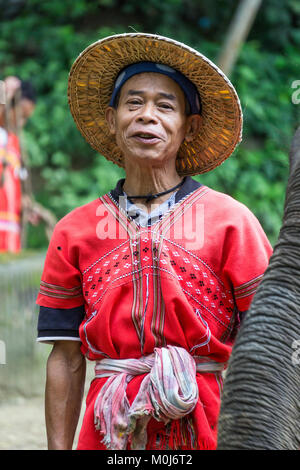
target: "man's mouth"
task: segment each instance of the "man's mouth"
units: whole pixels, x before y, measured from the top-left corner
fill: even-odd
[[[158,141],[162,139],[158,136],[158,135],[146,132],[138,132],[134,134],[131,136],[139,140],[144,142],[145,141],[151,143],[157,142]]]

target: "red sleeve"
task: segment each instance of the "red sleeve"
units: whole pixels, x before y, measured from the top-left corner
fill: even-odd
[[[240,206],[235,208],[234,222],[228,229],[224,250],[225,254],[224,259],[223,271],[233,291],[237,306],[239,311],[244,311],[248,309],[261,280],[268,265],[273,250],[271,245],[257,218],[253,215],[251,211],[241,204]]]
[[[70,241],[70,235],[63,218],[56,226],[54,232],[50,241],[45,261],[43,272],[41,279],[40,288],[36,303],[41,306],[53,308],[68,309],[80,306],[84,304],[82,292],[82,279],[81,274],[77,266],[76,250],[72,248]]]

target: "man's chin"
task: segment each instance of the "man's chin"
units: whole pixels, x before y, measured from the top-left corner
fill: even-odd
[[[165,154],[155,152],[151,151],[139,151],[141,152],[136,152],[129,155],[128,154],[127,160],[131,162],[133,162],[137,164],[144,164],[148,166],[152,164],[154,166],[163,164],[165,160]]]

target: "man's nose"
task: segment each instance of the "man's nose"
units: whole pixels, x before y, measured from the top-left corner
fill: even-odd
[[[143,107],[141,108],[140,112],[137,117],[138,122],[142,122],[146,123],[153,122],[157,122],[157,119],[155,111],[155,107],[154,103],[148,102],[149,103],[145,103]]]

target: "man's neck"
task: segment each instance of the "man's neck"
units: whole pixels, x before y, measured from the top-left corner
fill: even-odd
[[[179,176],[176,171],[168,172],[161,169],[151,168],[150,169],[138,167],[131,171],[126,170],[126,178],[123,187],[123,189],[128,196],[131,197],[133,202],[144,210],[149,212],[153,209],[153,205],[161,204],[169,198],[171,193],[159,196],[153,200],[148,202],[144,199],[139,198],[135,199],[134,196],[148,195],[150,194],[155,195],[169,190],[178,185],[182,181],[182,177]]]
[[[176,170],[175,166],[158,167],[133,165],[128,165],[125,167],[126,177],[123,188],[127,195],[132,196],[155,194],[166,191],[177,185],[182,181],[182,177],[179,176]],[[161,197],[157,202],[162,203],[171,196],[167,194]],[[146,202],[142,200],[138,202]],[[134,200],[136,203],[138,200]]]

